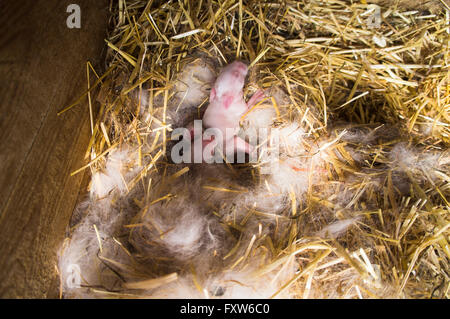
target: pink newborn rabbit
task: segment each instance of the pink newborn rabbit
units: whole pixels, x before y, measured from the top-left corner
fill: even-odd
[[[241,118],[249,109],[263,98],[264,94],[262,90],[258,90],[250,99],[247,104],[244,100],[243,91],[246,76],[248,72],[248,67],[243,63],[239,61],[234,61],[223,69],[216,80],[210,94],[210,103],[205,112],[203,118],[203,124],[205,128],[214,128],[219,130],[223,136],[223,150],[228,150],[227,146],[234,145],[233,152],[241,151],[249,154],[253,151],[253,147],[236,135],[239,129],[239,123]],[[218,145],[218,141],[204,137],[202,141],[203,149],[210,143],[214,143],[214,147]],[[204,161],[210,155],[212,158],[214,151],[209,154],[204,155]],[[227,135],[227,129],[231,130],[233,133]],[[212,145],[209,145],[208,149],[212,149]]]

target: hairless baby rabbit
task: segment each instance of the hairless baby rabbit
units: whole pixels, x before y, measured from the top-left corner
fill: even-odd
[[[248,69],[247,65],[239,61],[234,61],[223,69],[217,78],[211,90],[209,104],[203,116],[203,124],[205,128],[214,128],[220,131],[223,136],[223,142],[222,149],[228,152],[244,152],[249,154],[253,151],[253,147],[244,140],[237,136],[236,134],[239,129],[239,123],[241,118],[247,111],[264,97],[263,90],[258,90],[246,104],[243,94],[243,89]],[[209,150],[211,150],[210,154],[203,152],[203,161],[210,160],[214,155],[214,148],[218,145],[219,141],[206,137],[199,137],[195,136],[195,139],[202,138],[202,143],[194,143],[194,149],[196,152],[201,144],[203,151],[207,145]]]

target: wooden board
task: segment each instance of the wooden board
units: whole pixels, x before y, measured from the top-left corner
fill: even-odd
[[[90,133],[88,108],[86,101],[59,117],[56,112],[75,100],[86,88],[86,60],[99,63],[104,47],[108,15],[109,0],[96,1],[82,0],[72,1],[52,0],[48,1],[6,1],[0,9],[0,99],[0,298],[35,298],[58,297],[59,280],[56,269],[56,253],[62,241],[79,192],[82,174],[70,178],[70,173],[86,163],[83,159]],[[81,8],[81,29],[69,29],[65,23],[70,13],[65,12],[70,3],[78,3]]]

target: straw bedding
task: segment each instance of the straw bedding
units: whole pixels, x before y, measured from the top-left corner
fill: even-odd
[[[92,137],[86,151],[86,164],[72,174],[90,171],[90,191],[76,209],[68,235],[60,250],[61,295],[65,297],[118,298],[443,298],[449,297],[449,194],[450,91],[449,74],[449,9],[443,1],[413,3],[402,1],[121,1],[111,2],[111,31],[106,42],[108,48],[104,72],[98,75],[88,63],[89,90],[62,113],[88,98],[90,108]],[[209,91],[220,68],[239,58],[250,66],[244,94],[248,99],[258,88],[265,90],[266,98],[242,117],[240,135],[251,137],[258,128],[276,128],[279,133],[279,159],[261,158],[257,163],[235,164],[175,164],[171,159],[172,131],[200,118],[208,104]]]

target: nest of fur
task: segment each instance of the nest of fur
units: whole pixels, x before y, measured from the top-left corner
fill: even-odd
[[[107,41],[106,71],[91,84],[89,90],[65,112],[88,96],[91,113],[92,137],[87,149],[85,165],[72,174],[90,171],[91,181],[86,199],[78,205],[67,237],[60,252],[61,295],[67,298],[398,298],[445,298],[449,296],[450,159],[448,150],[450,129],[449,36],[449,10],[440,0],[412,8],[401,1],[192,1],[118,1],[111,4],[111,33]],[[250,66],[244,94],[247,98],[260,87],[268,97],[243,117],[240,135],[257,128],[277,128],[280,133],[280,155],[278,161],[260,159],[257,164],[175,164],[170,160],[171,131],[201,117],[208,103],[209,90],[220,68],[238,58]]]

